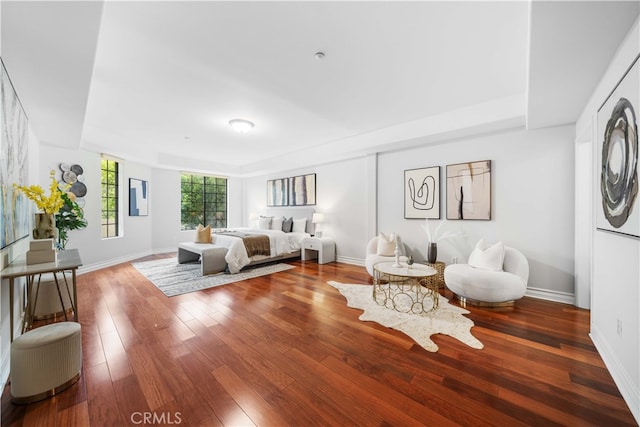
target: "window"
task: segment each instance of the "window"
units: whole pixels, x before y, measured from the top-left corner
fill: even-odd
[[[119,180],[119,162],[103,157],[101,161],[101,238],[115,237],[119,235],[119,190],[118,186]]]
[[[227,224],[227,178],[181,173],[181,226],[182,230],[191,230],[196,228],[198,224],[206,225],[210,224],[214,228],[225,228]]]

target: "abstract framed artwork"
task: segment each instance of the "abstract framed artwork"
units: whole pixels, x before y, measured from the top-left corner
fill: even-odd
[[[316,205],[316,174],[306,174],[308,175],[297,176],[289,178],[289,206],[301,206]]]
[[[440,219],[440,166],[426,168],[414,169],[404,171],[404,217],[407,219]]]
[[[1,188],[0,207],[1,224],[0,229],[0,248],[4,248],[29,235],[31,206],[30,202],[22,192],[17,192],[11,184],[27,185],[28,177],[28,120],[3,63],[2,62],[0,74],[1,111],[0,132],[2,136],[0,142],[0,183]]]
[[[288,188],[289,182],[287,178],[280,178],[282,179],[267,180],[267,206],[271,207],[278,206],[288,206]]]
[[[148,216],[149,212],[149,186],[148,181],[133,178],[129,178],[129,216]]]
[[[638,206],[638,143],[637,114],[640,103],[640,67],[637,57],[597,112],[597,145],[598,167],[596,211],[596,227],[600,229],[637,237],[640,237],[640,214]]]
[[[447,219],[451,219],[468,220],[472,219],[481,220],[491,220],[491,160],[472,162],[448,165],[446,171],[447,193]]]

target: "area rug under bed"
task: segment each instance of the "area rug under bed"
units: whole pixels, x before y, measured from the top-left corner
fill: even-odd
[[[170,297],[240,281],[284,271],[295,267],[286,263],[271,264],[247,269],[235,274],[223,273],[201,276],[201,267],[199,263],[178,264],[176,258],[165,258],[156,260],[135,263],[131,264],[151,282],[166,295]]]

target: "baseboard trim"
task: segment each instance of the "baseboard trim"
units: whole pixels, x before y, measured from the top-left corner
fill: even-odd
[[[636,422],[640,424],[640,391],[634,384],[633,380],[625,370],[623,365],[613,350],[609,345],[605,335],[592,323],[591,326],[591,331],[589,335],[605,365],[613,379],[624,400],[634,417]]]
[[[532,287],[528,287],[525,296],[533,298],[541,299],[550,301],[572,305],[575,305],[575,294],[551,290]]]
[[[152,252],[154,255],[159,254],[172,253],[176,253],[177,255],[177,249],[178,249],[177,245],[173,247],[172,247],[156,249],[153,249]]]
[[[152,255],[152,251],[148,250],[150,251],[145,251],[116,258],[96,263],[81,266],[78,270],[78,274],[82,274],[113,266],[119,264],[132,261],[133,260],[147,256]]]
[[[365,261],[362,259],[349,257],[339,256],[337,258],[337,262],[348,264],[361,266],[365,267]]]

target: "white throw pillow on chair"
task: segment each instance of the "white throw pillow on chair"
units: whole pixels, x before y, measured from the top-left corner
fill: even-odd
[[[392,233],[388,236],[381,232],[378,238],[377,255],[386,256],[395,256],[396,241],[396,237],[394,233]]]
[[[488,247],[486,245],[483,238],[477,243],[469,258],[468,264],[473,267],[484,270],[497,271],[503,271],[504,255],[505,251],[503,242],[500,241]]]

